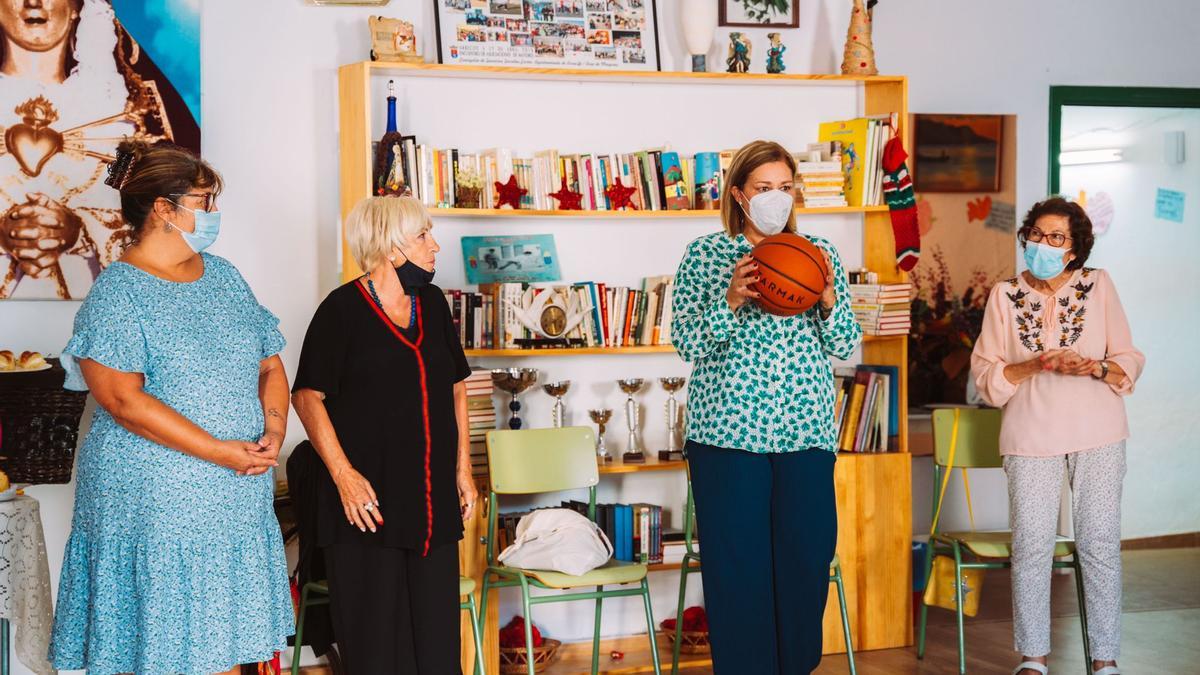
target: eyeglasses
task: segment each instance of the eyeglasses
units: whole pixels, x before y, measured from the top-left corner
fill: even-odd
[[[1058,232],[1048,234],[1044,233],[1034,226],[1029,231],[1024,238],[1028,241],[1038,243],[1044,239],[1048,244],[1054,247],[1062,247],[1071,237]]]
[[[168,196],[175,197],[194,197],[203,199],[202,206],[202,211],[211,212],[216,205],[216,195],[212,193],[172,193]]]

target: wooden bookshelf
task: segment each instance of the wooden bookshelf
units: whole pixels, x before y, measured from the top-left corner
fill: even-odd
[[[572,356],[621,355],[668,354],[675,353],[673,345],[650,345],[648,346],[614,347],[587,347],[565,348],[529,349],[464,349],[465,354],[469,357],[493,358],[536,357]]]
[[[901,76],[867,76],[568,70],[564,69],[366,62],[348,64],[339,69],[340,212],[344,218],[359,200],[371,194],[373,115],[384,103],[371,97],[388,78],[400,85],[417,80],[435,80],[436,87],[464,87],[466,92],[482,81],[501,79],[534,83],[543,88],[561,86],[564,95],[590,96],[589,87],[621,82],[623,95],[639,98],[642,86],[703,87],[706,95],[730,94],[768,106],[789,88],[802,88],[804,97],[837,96],[840,104],[847,90],[855,91],[856,108],[845,116],[897,113],[906,147],[911,151],[912,134],[908,127],[907,80]],[[899,370],[900,452],[872,454],[841,453],[835,467],[838,513],[838,550],[842,562],[851,627],[856,647],[865,650],[901,647],[913,644],[911,613],[911,458],[908,452],[907,395],[907,341],[904,336],[864,336],[862,362],[897,366]],[[829,214],[862,218],[862,265],[879,273],[881,283],[903,282],[908,276],[897,267],[890,218],[885,206],[797,209],[798,218]],[[433,216],[458,219],[493,218],[505,223],[545,218],[545,222],[605,219],[688,219],[720,217],[715,211],[548,211],[477,209],[434,209]],[[649,652],[644,635],[606,641],[601,658],[604,672],[649,672]],[[670,346],[535,350],[469,350],[468,356],[501,359],[550,356],[605,356],[673,353]],[[590,643],[564,646],[563,658],[546,673],[588,672],[590,665]],[[496,632],[498,598],[491,597],[484,632],[487,672],[498,672]],[[826,607],[824,629],[826,654],[845,650],[836,601]],[[653,456],[643,465],[614,464],[600,469],[606,475],[682,470],[683,462],[660,463]],[[462,547],[463,573],[478,577],[483,572],[478,536],[467,536]],[[343,280],[360,274],[343,246]],[[628,647],[624,661],[609,661],[607,645]],[[546,139],[545,145],[587,144],[588,138]],[[470,635],[464,631],[464,670],[471,667]],[[686,666],[707,666],[708,658],[684,657]],[[669,659],[665,637],[658,643]],[[420,98],[412,98],[407,105],[422,105]],[[655,566],[657,572],[679,567]]]
[[[613,461],[599,464],[599,471],[601,475],[664,471],[679,471],[684,470],[686,463],[682,461],[665,461],[659,460],[655,451],[646,453],[645,463],[626,463],[622,461],[619,452]]]
[[[551,217],[578,218],[663,218],[667,219],[684,218],[719,217],[719,211],[710,209],[694,210],[549,210],[515,209],[431,208],[429,213],[436,217],[488,218],[532,218]],[[809,215],[887,212],[888,206],[876,206],[858,207],[848,206],[843,207],[809,208],[798,207],[794,210],[797,215]]]

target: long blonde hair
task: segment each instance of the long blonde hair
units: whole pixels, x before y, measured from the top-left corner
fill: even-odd
[[[745,184],[752,172],[760,166],[777,161],[785,162],[794,177],[796,168],[794,157],[781,145],[773,141],[756,140],[749,143],[738,150],[731,162],[722,191],[720,212],[723,226],[729,236],[734,237],[744,232],[748,221],[746,214],[733,197],[731,189],[734,185],[744,192]],[[789,217],[784,231],[795,233],[796,229],[794,212]]]

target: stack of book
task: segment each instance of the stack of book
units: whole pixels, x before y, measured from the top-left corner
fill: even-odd
[[[850,284],[851,307],[865,334],[881,336],[907,335],[911,328],[911,305],[912,283],[901,283],[897,284]]]
[[[796,190],[799,205],[807,208],[840,207],[847,206],[845,191],[845,176],[842,172],[840,158],[827,161],[804,161],[797,163]]]
[[[899,447],[899,374],[897,366],[887,366],[863,364],[853,368],[836,368],[834,372],[837,391],[835,407],[835,423],[839,431],[837,449],[848,452],[878,452],[897,451]]]
[[[473,368],[471,374],[465,381],[466,387],[470,436],[470,455],[472,475],[485,477],[489,474],[486,442],[486,433],[496,428],[496,417],[492,397],[494,387],[490,371],[486,369]]]
[[[681,563],[686,552],[685,533],[679,530],[673,530],[662,533],[663,541],[663,563],[668,564],[676,564]],[[693,550],[698,553],[700,549],[698,536],[693,532]]]
[[[569,322],[573,315],[582,312],[582,318],[558,343],[543,345],[559,347],[620,347],[670,344],[671,306],[674,284],[672,275],[644,277],[640,288],[610,287],[602,283],[580,282],[571,285],[536,287],[520,283],[482,284],[478,292],[447,290],[446,296],[461,343],[468,349],[512,349],[537,346],[535,336],[518,318],[521,308],[528,307],[543,293],[554,294],[547,302],[561,308]]]
[[[849,206],[874,206],[883,204],[882,181],[883,176],[882,159],[884,146],[898,127],[897,115],[893,113],[832,122],[822,123],[819,128],[819,138],[822,143],[840,142],[842,148],[841,165],[846,178],[845,196]]]

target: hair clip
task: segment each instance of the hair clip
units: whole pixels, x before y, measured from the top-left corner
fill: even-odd
[[[136,158],[134,153],[126,151],[122,151],[118,150],[116,157],[108,166],[107,176],[105,180],[105,184],[119,191],[123,189],[125,185],[128,181]]]

